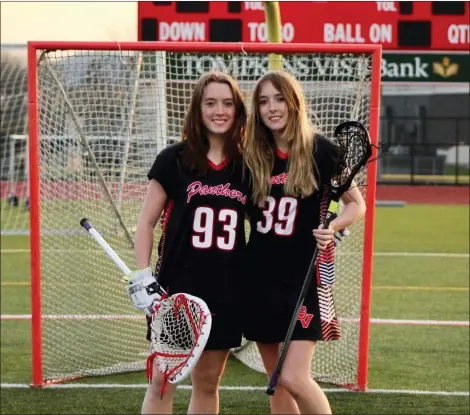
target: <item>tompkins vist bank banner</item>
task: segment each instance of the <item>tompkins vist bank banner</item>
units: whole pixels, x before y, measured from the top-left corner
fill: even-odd
[[[412,52],[394,53],[383,53],[382,62],[382,82],[409,82],[446,83],[470,83],[470,55],[466,53],[416,53]],[[227,70],[236,76],[238,80],[252,80],[258,78],[268,71],[268,57],[263,55],[248,56],[231,54],[225,56],[208,54],[193,54],[167,53],[166,60],[166,75],[169,80],[196,80],[204,72],[211,69]],[[358,71],[357,65],[363,65],[364,61],[346,54],[338,60],[336,56],[328,55],[283,55],[283,68],[301,79],[312,78],[312,75],[328,75],[329,79],[348,77]],[[153,57],[147,56],[146,63],[151,63]]]

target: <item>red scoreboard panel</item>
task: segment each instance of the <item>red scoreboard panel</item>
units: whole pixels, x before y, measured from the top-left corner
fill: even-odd
[[[369,43],[382,44],[385,50],[460,50],[467,51],[469,47],[469,2],[454,2],[450,1],[426,2],[399,1],[391,2],[320,2],[307,1],[303,2],[279,2],[281,14],[283,42],[320,43]],[[138,2],[138,39],[145,41],[207,41],[230,42],[266,42],[266,34],[265,19],[262,2],[214,1],[176,1],[170,2],[161,1],[157,2]]]

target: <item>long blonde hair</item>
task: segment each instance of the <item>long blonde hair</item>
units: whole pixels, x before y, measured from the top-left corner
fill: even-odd
[[[297,197],[308,197],[319,187],[314,174],[315,164],[313,157],[315,129],[308,117],[304,96],[299,82],[290,74],[281,70],[275,70],[267,73],[258,80],[253,93],[250,112],[247,124],[247,132],[244,144],[244,154],[245,162],[251,171],[253,186],[253,199],[256,204],[262,206],[270,191],[271,185],[271,174],[274,164],[275,141],[272,132],[264,124],[259,113],[261,88],[266,82],[270,82],[283,96],[286,102],[288,111],[288,118],[286,126],[281,137],[286,140],[289,154],[288,165],[288,174],[284,189],[286,195]]]

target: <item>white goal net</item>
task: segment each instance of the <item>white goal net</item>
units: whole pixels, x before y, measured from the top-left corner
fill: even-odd
[[[1,206],[2,213],[1,218],[1,234],[25,234],[29,233],[28,196],[28,189],[27,185],[28,173],[27,120],[28,115],[27,96],[27,76],[26,47],[21,45],[6,45],[2,44],[0,66],[1,71],[0,80],[0,172]]]
[[[221,69],[233,75],[238,82],[248,103],[255,82],[268,69],[268,54],[264,52],[227,52],[222,48],[210,52],[172,51],[141,51],[132,46],[121,45],[121,50],[73,50],[37,51],[38,164],[40,183],[31,183],[31,187],[40,186],[40,293],[42,346],[41,365],[43,379],[55,381],[81,376],[104,374],[143,369],[148,350],[145,318],[132,307],[119,280],[119,272],[107,257],[79,225],[80,219],[86,216],[132,269],[135,265],[131,241],[148,183],[146,175],[158,152],[173,141],[179,140],[184,116],[195,81],[207,69]],[[313,51],[309,53],[283,53],[283,65],[301,81],[312,116],[322,132],[328,136],[340,122],[356,118],[368,127],[371,102],[371,53],[333,53]],[[363,268],[364,220],[354,227],[337,256],[336,307],[341,320],[342,339],[336,342],[320,344],[312,368],[312,375],[319,380],[344,385],[357,385]],[[253,369],[264,371],[255,345],[249,343],[234,352],[234,356]],[[358,176],[362,191],[366,194],[367,174],[363,172]],[[160,235],[155,233],[155,247]],[[155,251],[152,262],[157,260]]]

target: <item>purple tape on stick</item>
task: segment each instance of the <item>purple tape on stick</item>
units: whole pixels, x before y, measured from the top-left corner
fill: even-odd
[[[92,230],[92,226],[91,224],[88,220],[87,218],[83,218],[80,222],[81,226],[83,226],[88,232],[91,228]]]

